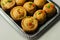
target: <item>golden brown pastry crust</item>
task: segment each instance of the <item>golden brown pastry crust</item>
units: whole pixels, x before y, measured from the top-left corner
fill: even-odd
[[[1,5],[2,9],[6,10],[7,9],[11,9],[15,4],[15,0],[1,0]]]
[[[27,32],[33,32],[37,29],[38,25],[38,22],[35,18],[31,17],[27,17],[23,19],[21,23],[21,25],[24,31]]]
[[[42,8],[45,4],[47,0],[34,0],[34,3],[40,8]]]
[[[22,5],[27,1],[25,0],[16,0],[16,4],[18,5]]]
[[[44,10],[38,10],[34,13],[33,17],[38,20],[40,24],[43,24],[46,20],[46,14]]]
[[[35,11],[36,9],[36,5],[32,2],[26,2],[23,6],[27,11],[31,16]]]
[[[25,16],[26,18],[26,10],[21,6],[17,6],[13,8],[10,13],[11,17],[15,20],[18,21],[24,18]]]
[[[1,0],[0,1],[0,6],[1,4]]]
[[[45,10],[47,14],[48,17],[50,17],[54,15],[56,11],[56,9],[53,3],[50,2],[50,3],[45,4],[43,8],[43,10]]]

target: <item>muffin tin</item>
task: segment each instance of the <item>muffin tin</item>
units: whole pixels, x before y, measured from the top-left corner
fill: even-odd
[[[17,23],[12,19],[11,18],[9,15],[10,14],[6,14],[10,12],[4,12],[2,8],[0,8],[0,14],[12,27],[13,28],[19,33],[19,34],[24,36],[30,39],[36,39],[40,37],[43,33],[47,31],[46,29],[48,29],[52,26],[50,25],[54,25],[53,24],[56,20],[56,18],[58,18],[60,14],[59,10],[60,12],[60,7],[54,2],[51,0],[47,0],[48,2],[52,2],[55,6],[57,10],[57,14],[53,17],[45,22],[42,26],[38,28],[37,32],[32,34],[25,33],[19,25],[18,23]]]

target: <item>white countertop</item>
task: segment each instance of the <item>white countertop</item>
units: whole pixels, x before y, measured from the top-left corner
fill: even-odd
[[[4,19],[0,16],[0,40],[27,40],[29,39],[25,38],[21,35],[18,35],[20,34],[16,32]],[[58,21],[57,22],[48,32],[47,32],[40,38],[37,40],[60,40],[60,20]],[[59,5],[60,1],[58,0],[54,0],[59,6],[60,4]]]

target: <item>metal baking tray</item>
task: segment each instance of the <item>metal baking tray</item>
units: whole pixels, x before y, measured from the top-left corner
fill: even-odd
[[[11,26],[13,28],[21,35],[27,38],[31,39],[35,39],[36,40],[38,38],[47,31],[47,29],[51,28],[54,23],[55,21],[56,23],[57,18],[58,18],[60,14],[59,10],[60,12],[60,8],[54,1],[50,0],[46,0],[49,2],[52,2],[55,6],[57,10],[57,14],[52,18],[45,23],[45,24],[41,26],[37,32],[31,35],[28,34],[24,32],[20,26],[16,23],[15,24],[15,20],[14,22],[12,18],[11,20],[11,18],[7,13],[2,10],[2,8],[0,8],[0,14]]]

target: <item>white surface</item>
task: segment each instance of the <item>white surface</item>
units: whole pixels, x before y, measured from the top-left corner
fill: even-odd
[[[6,21],[0,16],[0,40],[21,40],[19,39],[24,40],[26,39],[22,39],[24,38],[18,34]]]
[[[0,40],[29,40],[25,38],[18,34],[6,21],[0,16]],[[40,38],[37,40],[60,40],[60,19],[51,29]],[[59,1],[55,0],[53,1],[57,1],[56,2],[59,6]]]

